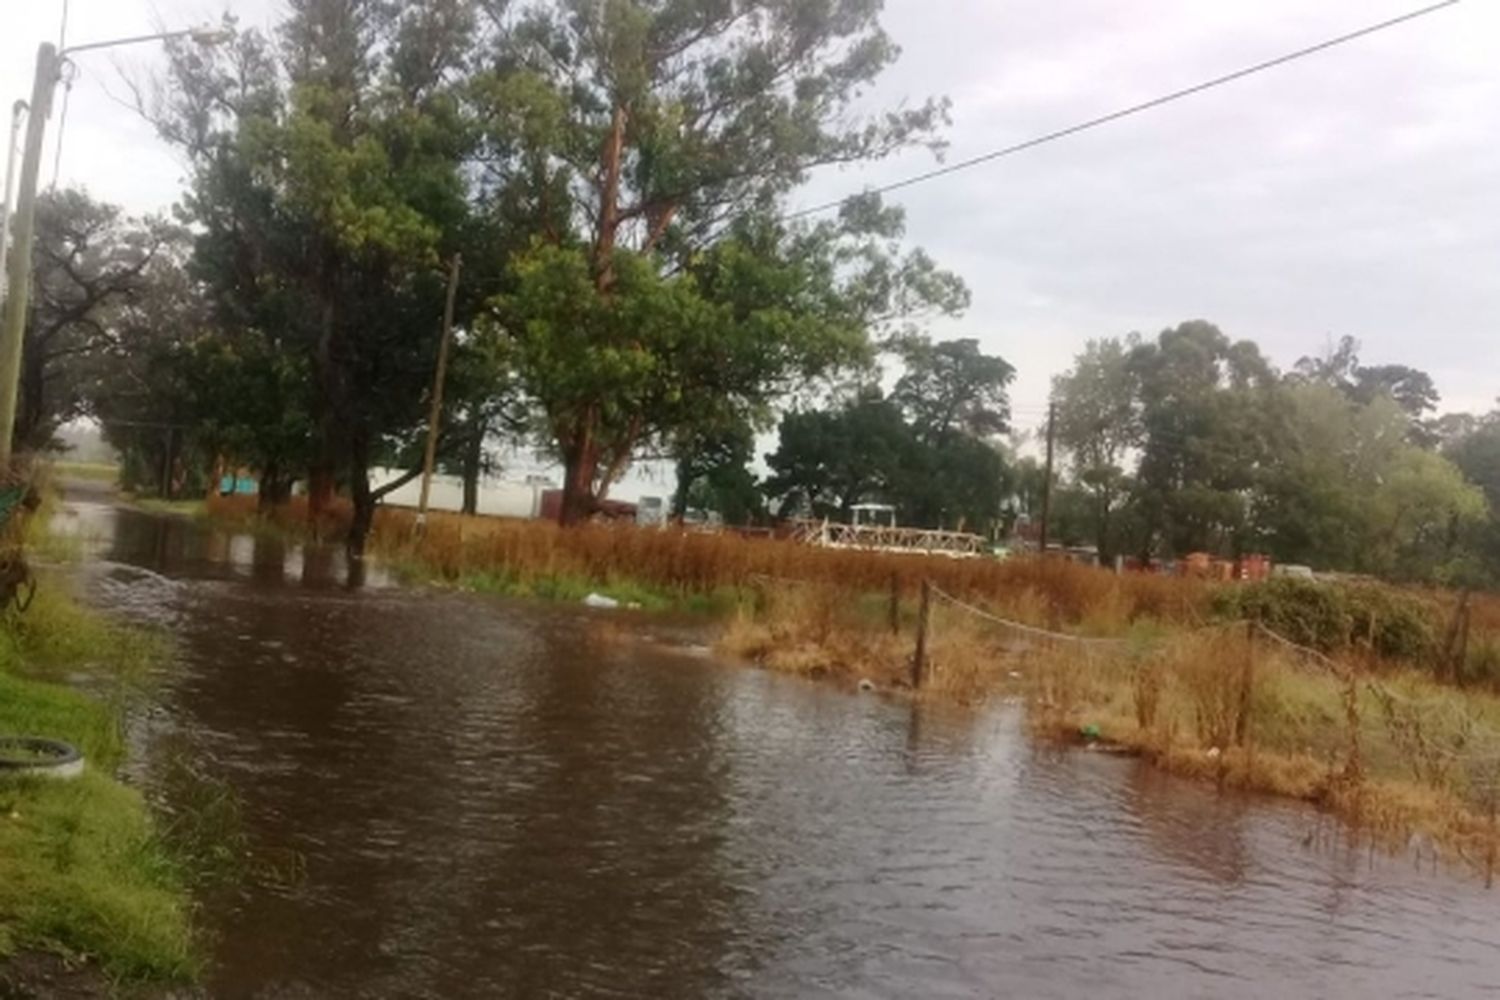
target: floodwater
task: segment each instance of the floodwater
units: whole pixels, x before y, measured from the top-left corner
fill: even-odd
[[[1474,881],[1343,845],[1335,825],[1305,808],[1218,794],[1125,759],[1033,747],[1010,709],[978,714],[846,693],[635,638],[652,623],[611,613],[375,586],[346,590],[337,557],[266,539],[208,533],[187,522],[78,502],[68,516],[95,542],[89,589],[102,604],[166,623],[181,639],[182,657],[145,726],[144,783],[173,804],[152,746],[186,746],[208,774],[235,789],[252,855],[299,859],[297,878],[255,877],[204,898],[203,919],[214,941],[208,989],[213,997],[1121,997],[1484,996],[1500,994],[1500,898]]]

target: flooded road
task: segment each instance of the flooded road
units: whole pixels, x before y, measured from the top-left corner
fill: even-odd
[[[167,623],[179,636],[183,656],[146,728],[149,742],[183,744],[238,795],[252,852],[301,859],[301,877],[287,884],[257,879],[206,900],[203,918],[215,941],[208,987],[214,997],[1079,997],[1500,996],[1500,897],[1473,883],[1331,844],[1335,828],[1309,810],[1230,797],[1162,776],[1135,762],[1031,747],[1012,711],[977,714],[859,696],[630,640],[605,612],[375,587],[343,590],[339,560],[272,540],[205,533],[188,522],[80,503],[68,515],[97,552],[89,590],[100,603]]]

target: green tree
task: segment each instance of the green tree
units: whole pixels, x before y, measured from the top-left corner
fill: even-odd
[[[1445,447],[1444,452],[1463,474],[1467,481],[1481,490],[1488,504],[1489,515],[1465,538],[1482,567],[1476,574],[1492,584],[1500,580],[1500,410],[1481,416],[1468,416],[1464,430],[1454,434]]]
[[[799,512],[847,520],[854,505],[863,502],[895,502],[908,467],[914,443],[911,432],[899,409],[876,390],[866,390],[842,407],[831,410],[786,413],[780,423],[778,449],[766,457],[772,474],[765,483],[766,496],[781,501],[781,513]]]
[[[190,153],[194,174],[185,212],[200,232],[193,264],[211,290],[227,337],[248,330],[307,359],[312,427],[310,482],[315,512],[341,474],[355,503],[349,550],[361,553],[379,492],[369,487],[370,463],[396,439],[418,434],[438,336],[444,283],[441,262],[457,249],[470,211],[465,163],[474,145],[462,116],[458,76],[472,44],[473,5],[439,0],[394,5],[376,0],[293,0],[275,46],[252,31],[214,59],[184,49],[176,51],[174,85],[157,109],[161,130]]]
[[[743,523],[762,514],[764,505],[756,479],[749,467],[754,457],[755,433],[746,422],[734,422],[724,425],[700,425],[680,430],[672,443],[672,453],[676,468],[677,484],[673,497],[672,517],[682,518],[690,506],[717,512],[729,523]]]
[[[1231,342],[1217,327],[1199,319],[1162,332],[1154,342],[1139,343],[1130,351],[1129,364],[1138,387],[1142,436],[1135,499],[1140,506],[1143,555],[1159,545],[1169,556],[1196,551],[1238,553],[1249,537],[1258,489],[1270,447],[1269,434],[1276,375],[1252,341]]]
[[[1087,494],[1093,537],[1102,561],[1111,564],[1118,551],[1117,513],[1129,496],[1132,480],[1127,466],[1131,452],[1143,439],[1135,368],[1131,364],[1131,352],[1140,345],[1137,338],[1090,340],[1070,370],[1053,382],[1057,442],[1069,454],[1073,480]]]
[[[1434,579],[1448,572],[1458,555],[1458,546],[1485,514],[1482,493],[1466,483],[1453,463],[1408,441],[1409,415],[1393,398],[1382,394],[1363,404],[1324,384],[1291,384],[1281,391],[1276,446],[1263,481],[1264,494],[1258,516],[1263,541],[1277,559],[1412,579]]]
[[[1014,367],[1000,357],[981,353],[976,339],[969,338],[933,343],[925,338],[915,338],[901,345],[899,353],[906,369],[894,388],[892,399],[904,410],[922,441],[935,446],[946,443],[956,432],[979,438],[1002,434],[1008,429],[1009,415],[1008,387],[1015,375]]]
[[[584,518],[641,446],[693,418],[710,394],[685,392],[684,374],[707,374],[746,410],[764,402],[767,370],[773,382],[826,371],[830,333],[841,347],[912,288],[935,273],[926,259],[855,261],[859,244],[837,259],[824,247],[834,231],[739,224],[723,239],[726,222],[770,210],[817,165],[870,160],[930,139],[946,108],[939,101],[859,120],[849,104],[897,55],[868,0],[830,0],[812,5],[775,0],[572,0],[558,5],[497,6],[486,71],[471,90],[480,111],[495,199],[533,213],[538,246],[515,266],[515,290],[500,301],[503,323],[519,344],[517,369],[565,468],[563,521]],[[859,277],[838,283],[837,318],[826,315],[830,290],[813,279],[837,277],[849,269]]]
[[[1411,436],[1414,442],[1430,447],[1438,442],[1437,430],[1426,426],[1426,417],[1440,403],[1440,396],[1432,379],[1426,372],[1400,364],[1365,366],[1360,363],[1361,343],[1347,334],[1334,345],[1330,343],[1321,356],[1306,356],[1298,360],[1290,377],[1292,381],[1319,384],[1333,388],[1355,402],[1368,403],[1381,396],[1391,398],[1408,416]]]
[[[43,195],[38,204],[33,298],[23,346],[14,447],[19,450],[41,450],[51,447],[58,428],[88,411],[89,385],[120,352],[120,327],[135,302],[149,294],[155,274],[180,265],[183,248],[182,232],[157,220],[136,220],[78,190],[68,189]]]

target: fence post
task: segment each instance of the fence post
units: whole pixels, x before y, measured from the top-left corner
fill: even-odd
[[[900,633],[900,591],[898,574],[893,571],[890,576],[890,584],[888,610],[888,622],[890,631],[894,636]]]
[[[916,642],[912,667],[912,684],[914,689],[920,689],[925,681],[928,653],[928,635],[930,620],[932,583],[925,578],[922,583]]]
[[[1486,889],[1493,889],[1496,857],[1497,823],[1497,803],[1496,774],[1492,771],[1490,777],[1488,810],[1489,832],[1488,843],[1486,853]]]
[[[1256,650],[1255,640],[1257,627],[1256,621],[1247,622],[1246,639],[1246,651],[1241,680],[1241,684],[1235,730],[1235,745],[1242,747],[1246,745],[1249,729],[1249,717],[1254,681]]]
[[[1346,718],[1349,728],[1347,757],[1344,778],[1354,784],[1362,783],[1363,777],[1362,747],[1360,734],[1361,722],[1359,703],[1358,673],[1352,665],[1347,668],[1346,684],[1344,694]]]

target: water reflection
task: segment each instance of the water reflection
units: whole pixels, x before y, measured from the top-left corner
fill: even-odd
[[[180,635],[184,663],[165,696],[166,727],[240,797],[253,851],[305,859],[306,879],[295,887],[253,882],[204,904],[215,945],[210,993],[226,997],[761,996],[934,997],[1045,996],[1484,995],[1494,989],[1493,898],[1476,885],[1304,845],[1310,812],[1231,798],[1165,777],[1136,762],[1032,746],[1014,712],[986,714],[858,696],[629,641],[611,614],[390,589],[352,591],[338,551],[268,538],[206,534],[188,522],[96,511],[100,558],[135,567],[94,592],[128,614],[156,613]]]
[[[298,543],[270,530],[260,532],[205,530],[205,526],[187,517],[158,515],[109,503],[74,501],[54,523],[54,531],[78,538],[97,558],[144,567],[165,575],[195,579],[248,580],[264,588],[276,588],[293,580],[310,589],[342,587],[348,589],[392,587],[391,575],[369,565],[350,564],[339,545]]]
[[[1251,850],[1246,838],[1246,826],[1252,819],[1257,803],[1249,796],[1219,794],[1212,786],[1187,785],[1148,765],[1138,763],[1127,768],[1121,804],[1135,817],[1151,849],[1158,857],[1205,878],[1230,885],[1241,883],[1252,866]]]

